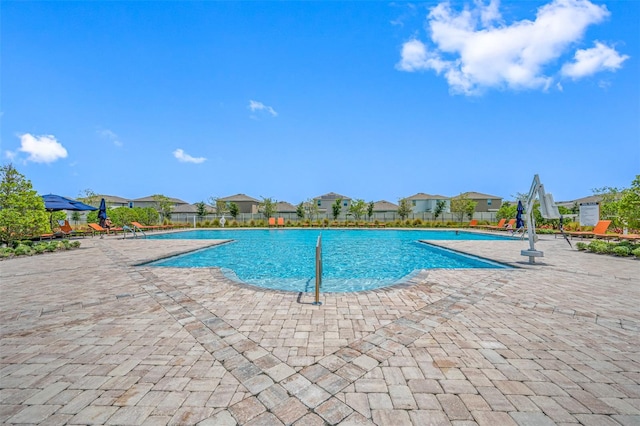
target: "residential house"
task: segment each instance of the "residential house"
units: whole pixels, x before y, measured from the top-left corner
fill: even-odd
[[[440,195],[434,195],[422,193],[418,193],[414,195],[406,198],[411,204],[413,213],[422,213],[426,212],[433,213],[436,209],[438,201],[445,201],[445,206],[442,213],[450,212],[450,198]]]
[[[373,209],[374,213],[396,213],[399,207],[397,204],[392,203],[385,200],[379,200],[381,201],[374,202],[374,207]]]
[[[280,201],[276,203],[276,213],[279,214],[288,214],[292,213],[295,214],[297,210],[297,207],[290,203],[288,202]]]
[[[158,207],[158,202],[155,198],[155,196],[148,196],[131,200],[130,201],[129,207],[139,207],[143,208],[150,207],[157,209]],[[167,197],[168,201],[172,204],[174,211],[177,206],[184,205],[190,204],[185,201],[175,198]]]
[[[258,208],[260,201],[244,194],[240,193],[232,196],[221,198],[220,200],[225,202],[228,207],[231,203],[235,203],[239,209],[239,213],[258,214]]]
[[[351,198],[332,192],[313,198],[313,201],[317,206],[320,214],[332,215],[332,207],[336,200],[341,199],[341,213],[344,214],[347,212],[352,200]]]
[[[126,207],[130,207],[130,201],[127,199],[121,197],[109,195],[94,195],[89,201],[86,197],[84,198],[80,198],[79,200],[92,205],[98,207],[102,198],[104,197],[107,208]]]
[[[179,222],[189,222],[193,221],[198,218],[198,208],[196,204],[183,204],[176,206],[172,212],[172,221]],[[211,215],[215,213],[215,208],[209,205],[205,206],[206,215]]]
[[[476,206],[475,211],[480,213],[485,212],[496,212],[501,207],[502,203],[502,198],[494,195],[490,195],[476,192],[467,192],[460,194],[460,195],[469,199],[476,202]]]

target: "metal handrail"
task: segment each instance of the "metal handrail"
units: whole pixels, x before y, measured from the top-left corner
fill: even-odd
[[[318,237],[316,245],[316,269],[315,292],[315,302],[312,303],[315,305],[321,305],[322,303],[319,299],[321,283],[322,283],[322,237],[321,233]]]

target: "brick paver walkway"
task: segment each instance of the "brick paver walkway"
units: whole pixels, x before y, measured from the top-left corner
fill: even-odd
[[[438,241],[439,245],[512,264],[517,269],[435,270],[419,272],[405,285],[363,293],[322,295],[323,306],[313,306],[311,295],[264,290],[231,282],[215,269],[178,269],[135,266],[144,261],[210,245],[202,240],[81,239],[82,247],[73,251],[0,261],[0,422],[4,424],[221,425],[337,424],[348,425],[549,425],[553,424],[640,425],[640,261],[573,251],[564,240],[543,236],[537,245],[546,255],[533,266],[519,252],[528,245],[523,241]]]

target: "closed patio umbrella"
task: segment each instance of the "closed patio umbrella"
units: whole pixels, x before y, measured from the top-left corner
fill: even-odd
[[[107,218],[106,205],[105,199],[103,198],[102,197],[100,204],[98,216],[100,226],[104,227],[105,226],[105,222]]]
[[[524,223],[523,218],[524,208],[520,199],[518,202],[517,208],[516,221],[516,229],[520,229],[524,228]]]

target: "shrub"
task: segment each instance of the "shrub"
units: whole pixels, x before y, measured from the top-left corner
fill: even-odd
[[[239,225],[237,221],[238,220],[233,220],[230,225],[232,227],[238,227]]]
[[[27,245],[23,244],[19,244],[14,250],[14,254],[17,255],[32,255],[33,253],[32,248]]]
[[[625,257],[630,255],[631,251],[628,247],[618,245],[618,246],[612,248],[612,253],[616,256],[618,256]]]
[[[0,258],[5,258],[14,255],[14,249],[10,247],[4,247],[0,249]]]
[[[611,248],[609,243],[605,242],[606,241],[595,240],[590,243],[588,247],[588,250],[595,253],[602,254],[610,253]]]
[[[630,252],[637,258],[640,258],[640,247],[634,249]]]
[[[73,241],[70,243],[70,247],[73,248],[79,248],[81,246],[81,242],[76,240],[77,241]]]
[[[584,242],[577,242],[576,247],[579,251],[583,251],[587,250],[588,246],[588,244]]]
[[[413,222],[413,226],[418,227],[423,225],[423,221],[419,218],[415,218]]]
[[[46,250],[47,245],[45,244],[35,244],[37,245],[33,246],[33,250],[35,253],[36,254],[41,254],[45,252]]]
[[[213,220],[212,225],[214,227],[220,227],[220,220],[217,218]]]

